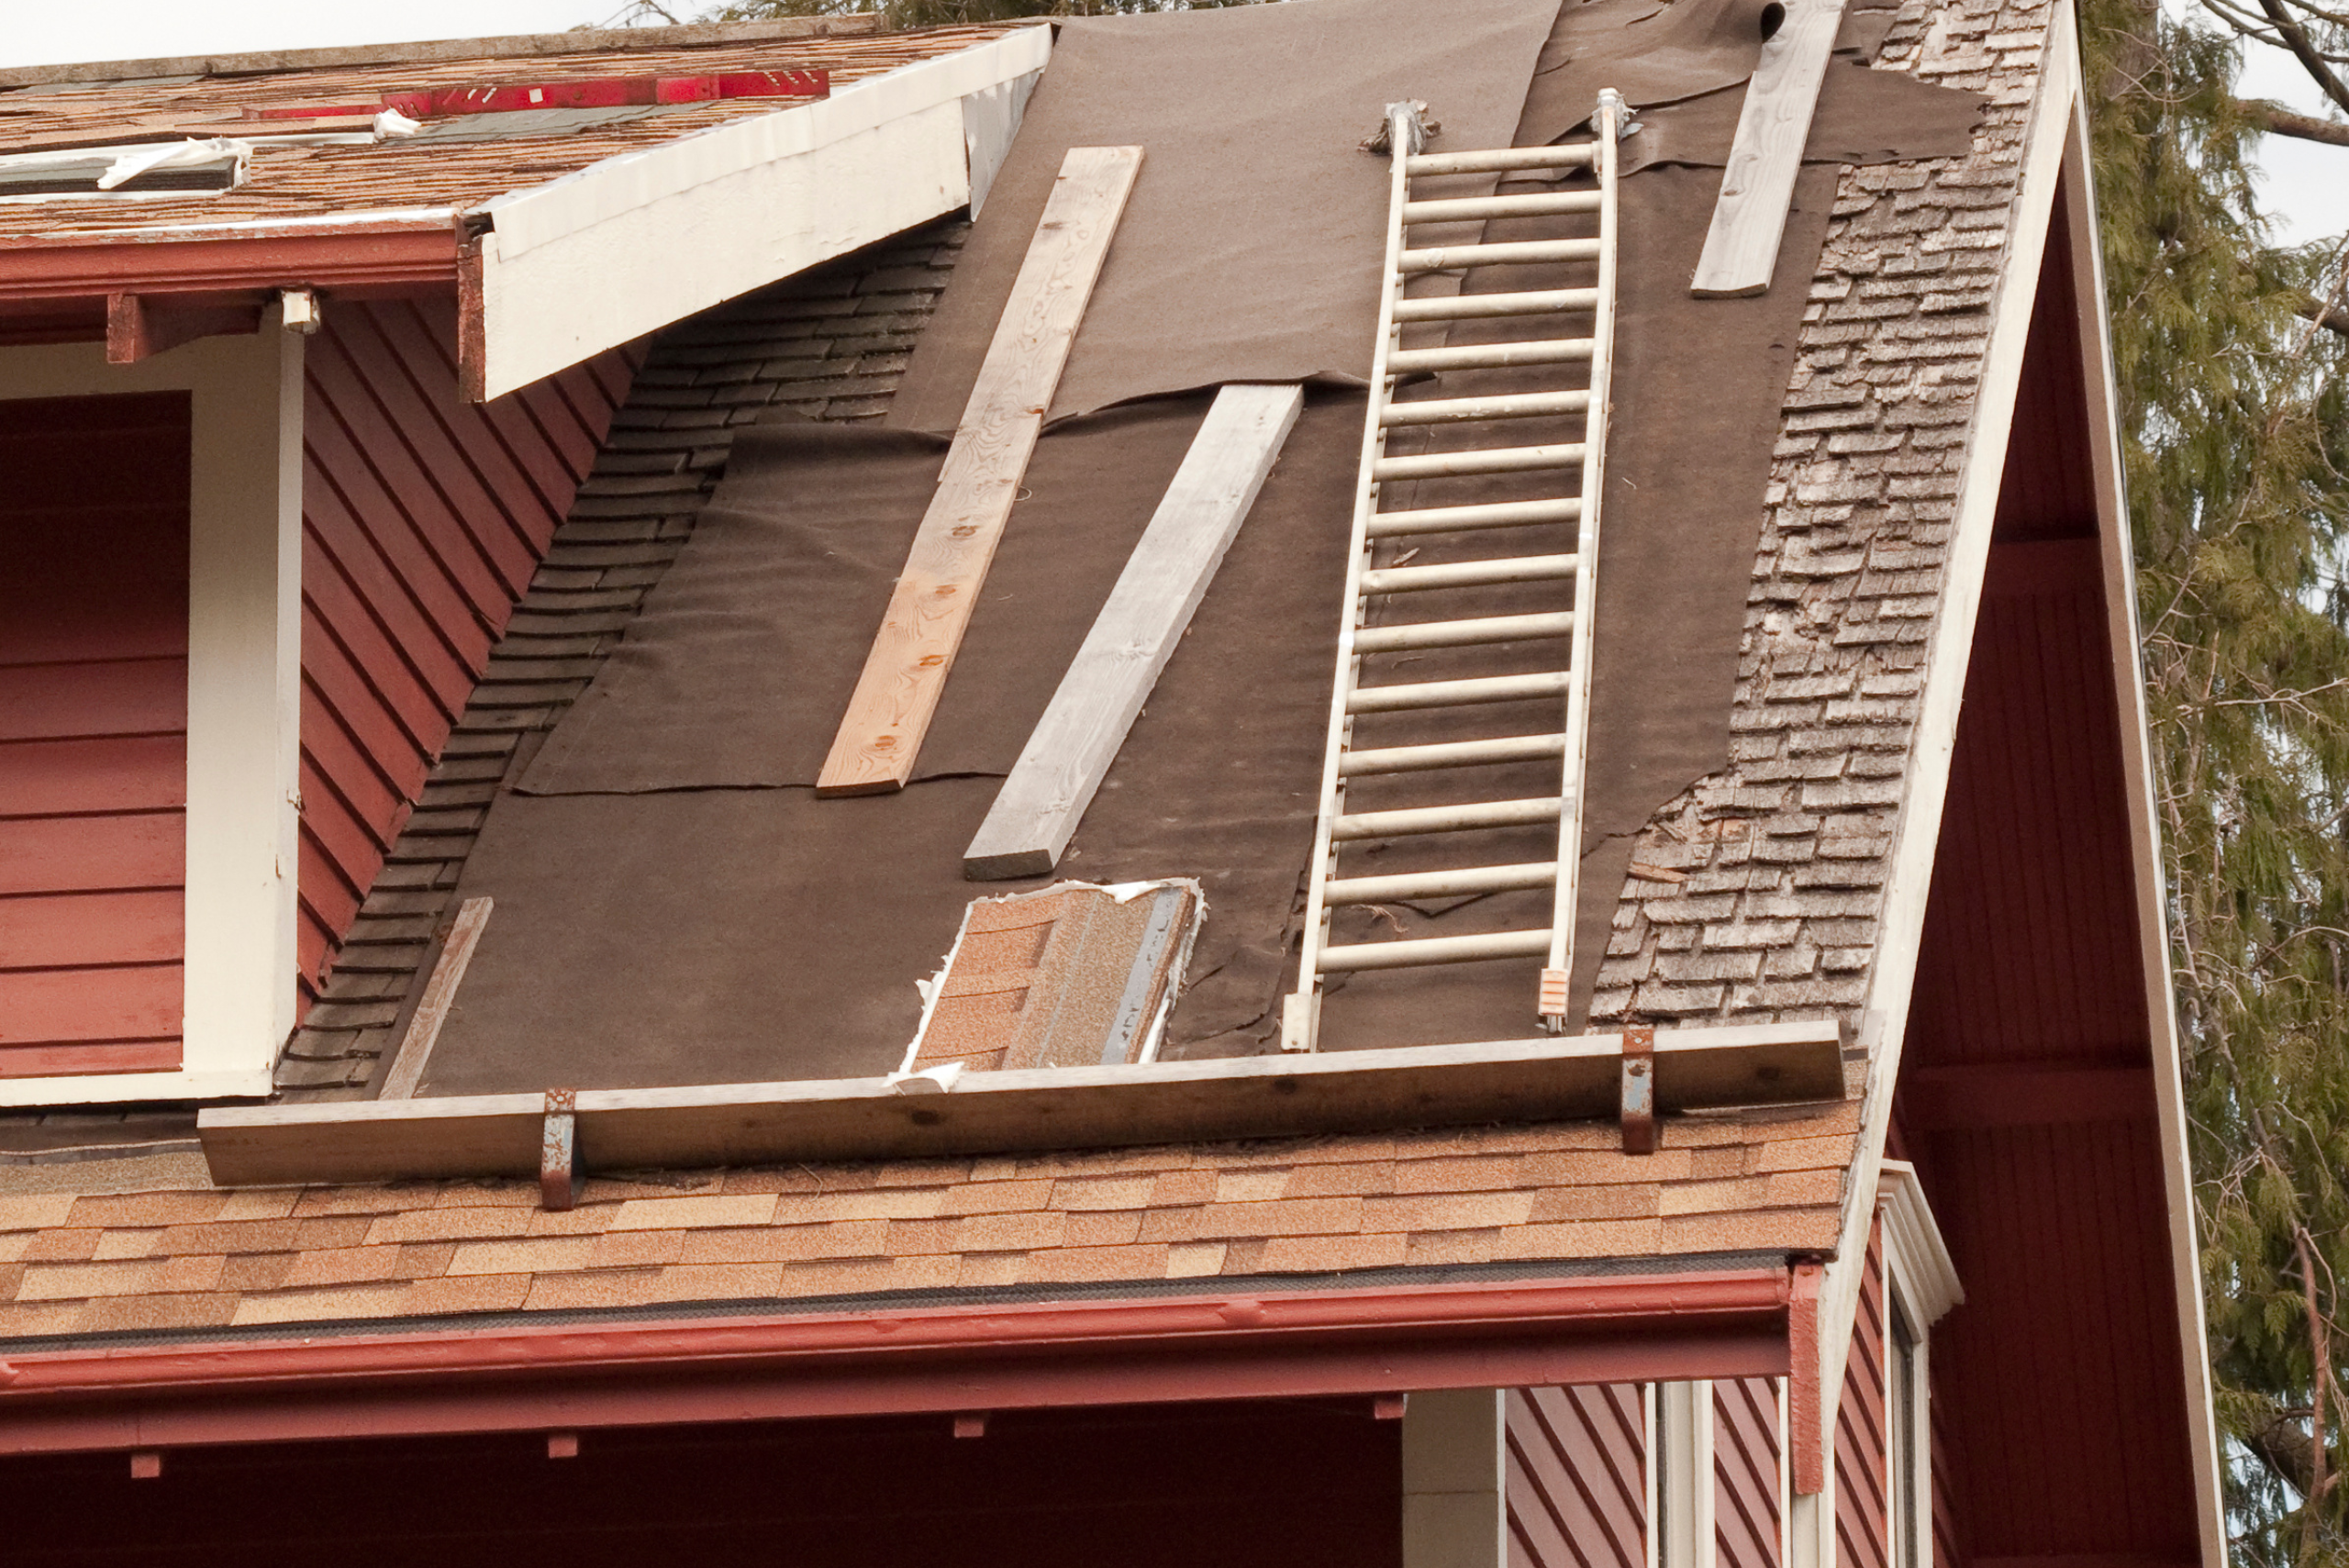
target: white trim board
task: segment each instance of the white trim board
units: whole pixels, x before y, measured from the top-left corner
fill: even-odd
[[[1037,26],[852,84],[827,99],[729,122],[656,147],[603,161],[545,184],[500,196],[479,210],[494,226],[461,256],[462,289],[467,300],[462,354],[472,396],[492,399],[740,295],[963,207],[973,195],[964,101],[1042,70],[1049,57],[1051,28]]]
[[[2079,306],[2093,484],[2110,647],[2130,651],[2113,661],[2143,968],[2152,1039],[2152,1066],[2180,1347],[2189,1408],[2187,1412],[2200,1552],[2205,1568],[2225,1568],[2227,1554],[2220,1444],[2211,1396],[2208,1336],[2200,1275],[2197,1218],[2186,1132],[2181,1042],[2166,926],[2166,897],[2142,657],[2137,653],[2140,619],[2101,252],[2097,223],[2087,103],[2076,97],[2065,150],[2065,211],[2072,246],[2069,261]]]
[[[576,1093],[575,1122],[581,1162],[594,1169],[649,1169],[1113,1147],[1442,1126],[1531,1123],[1614,1116],[1620,1093],[1620,1033],[1518,1040],[1097,1067],[960,1073],[947,1085],[918,1074]],[[199,1116],[199,1135],[215,1181],[229,1185],[532,1173],[539,1169],[545,1097],[538,1093],[216,1108]],[[1830,1019],[1796,1023],[1655,1031],[1656,1097],[1662,1108],[1830,1100],[1841,1094],[1841,1027]]]
[[[1951,542],[1946,595],[1932,635],[1921,709],[1913,732],[1884,913],[1860,1033],[1869,1062],[1860,1144],[1846,1191],[1843,1224],[1834,1256],[1826,1267],[1818,1321],[1821,1399],[1828,1402],[1840,1390],[1861,1296],[1876,1193],[1881,1173],[1963,695],[2032,316],[2080,77],[2076,28],[2070,8],[2058,6],[2051,18],[2038,93],[2026,133],[2009,237],[1991,312],[1991,332],[1967,443]],[[1822,1568],[1835,1560],[1832,1403],[1824,1411],[1824,1491],[1790,1499],[1792,1568]]]
[[[0,1106],[60,1106],[105,1102],[266,1096],[278,1048],[294,1028],[298,795],[303,336],[279,329],[273,306],[258,335],[208,336],[131,366],[108,365],[102,343],[78,343],[0,350],[0,399],[45,398],[181,390],[193,394],[187,841],[183,1068],[177,1072],[0,1080]]]

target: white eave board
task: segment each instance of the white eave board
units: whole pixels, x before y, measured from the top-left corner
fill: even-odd
[[[1134,1066],[963,1073],[947,1088],[906,1075],[656,1089],[577,1091],[574,1112],[580,1162],[590,1170],[629,1170],[1097,1148],[1433,1127],[1611,1118],[1619,1111],[1622,1037],[1613,1033],[1507,1041],[1163,1062]],[[213,1180],[226,1185],[533,1174],[539,1170],[545,1097],[511,1095],[208,1109],[199,1115],[199,1134]],[[1843,1090],[1841,1026],[1826,1021],[1655,1031],[1655,1099],[1661,1110],[1841,1099]]]
[[[642,151],[607,160],[545,184],[500,197],[479,209],[492,226],[462,258],[463,355],[472,395],[485,399],[519,388],[708,307],[963,207],[972,194],[964,101],[1041,71],[1049,57],[1051,28],[1040,25],[853,83],[829,98],[724,124]]]

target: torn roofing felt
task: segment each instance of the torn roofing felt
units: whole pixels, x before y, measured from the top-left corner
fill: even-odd
[[[499,903],[427,1085],[444,1094],[575,1081],[619,1085],[873,1073],[895,1064],[918,1019],[915,980],[934,971],[974,889],[961,880],[961,853],[1128,555],[1205,407],[1197,397],[1140,404],[1055,428],[1041,441],[922,755],[922,779],[898,797],[814,802],[811,785],[934,482],[942,445],[918,431],[767,426],[744,434],[717,499],[612,659],[519,782],[493,811],[463,885]],[[1654,166],[1624,183],[1620,300],[1574,1014],[1584,1014],[1637,831],[1693,783],[1726,765],[1737,655],[1779,417],[1834,184],[1823,167],[1799,182],[1774,288],[1753,300],[1694,301],[1685,287],[1720,183],[1708,169]],[[1261,1051],[1273,1035],[1319,785],[1362,400],[1333,389],[1315,398],[1059,870],[1089,880],[1197,876],[1211,913],[1166,1039],[1169,1057]],[[1334,1048],[1503,1038],[1530,1029],[1532,962],[1497,961],[1341,981],[1329,990],[1326,1041]],[[1146,376],[1188,348],[1197,364],[1169,374],[1217,382],[1263,373],[1251,345],[1221,344],[1179,295],[1154,319],[1089,313],[1076,344]],[[1352,147],[1375,108],[1319,101],[1314,130],[1377,178],[1313,208],[1308,256],[1320,273],[1375,275],[1386,166]],[[1262,74],[1261,41],[1235,22],[1273,11],[1185,17],[1183,62],[1211,76]],[[1488,928],[1534,894],[1347,911],[1339,928],[1385,921],[1413,936]],[[1525,646],[1386,655],[1388,679],[1455,678],[1508,671]],[[1196,264],[1195,234],[1160,222],[1120,231],[1116,250],[1170,275]],[[997,279],[976,238],[940,306],[992,330]],[[1586,284],[1575,262],[1481,270],[1469,287],[1500,292]],[[1135,134],[1130,107],[1096,128],[1062,95],[1048,149]],[[1507,479],[1422,481],[1411,506],[1513,498]],[[1519,391],[1517,371],[1453,372],[1416,390],[1447,396]],[[1493,799],[1554,792],[1554,763],[1490,769]],[[1386,0],[1305,0],[1286,16],[1437,15]],[[1419,565],[1491,554],[1492,541],[1426,535],[1405,542]],[[1193,124],[1161,80],[1149,169]],[[1491,239],[1578,238],[1587,217],[1496,222]],[[1555,608],[1555,584],[1524,584],[1480,601],[1480,613]],[[1403,774],[1364,790],[1355,809],[1418,805],[1424,780]],[[1531,828],[1495,835],[1493,860],[1544,860],[1555,851]],[[1492,733],[1539,732],[1555,719],[1538,703],[1485,717]],[[1025,240],[1017,202],[997,199],[977,228]],[[1854,114],[1852,139],[1898,143],[1907,132]],[[1526,550],[1573,549],[1556,527],[1522,530]],[[1952,93],[1925,146],[1980,100]],[[1541,88],[1520,112],[1520,142],[1547,124]],[[1385,870],[1411,871],[1421,845],[1393,840]],[[930,391],[954,383],[932,326]],[[1258,280],[1219,273],[1218,311]],[[1709,4],[1715,37],[1735,39],[1734,6]],[[1370,314],[1349,351],[1368,354]]]

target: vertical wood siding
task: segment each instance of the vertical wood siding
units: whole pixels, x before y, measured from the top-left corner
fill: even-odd
[[[465,403],[457,391],[452,301],[341,302],[306,350],[299,955],[303,984],[313,991],[422,792],[425,779],[595,456],[637,361],[618,350],[484,406]]]
[[[1886,1359],[1886,1284],[1880,1229],[1872,1232],[1864,1271],[1862,1295],[1836,1414],[1835,1450],[1835,1505],[1838,1559],[1841,1568],[1889,1568]]]
[[[1774,1378],[1758,1377],[1714,1382],[1715,1518],[1718,1568],[1777,1568],[1781,1554],[1781,1446],[1777,1384]]]
[[[180,1065],[183,984],[191,401],[185,393],[1,402],[0,408],[0,1077],[172,1070]]]
[[[1645,1562],[1645,1417],[1642,1387],[1637,1385],[1514,1388],[1507,1399],[1507,1510],[1511,1568],[1642,1568]]]

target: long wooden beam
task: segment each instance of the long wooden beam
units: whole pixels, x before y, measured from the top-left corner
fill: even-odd
[[[1779,30],[1763,47],[1760,61],[1749,84],[1720,193],[1690,291],[1698,297],[1731,297],[1763,294],[1770,284],[1816,103],[1840,25],[1845,0],[1794,0]]]
[[[639,1169],[1096,1148],[1442,1126],[1523,1123],[1618,1116],[1622,1044],[1617,1034],[1517,1040],[1094,1067],[963,1073],[947,1092],[907,1093],[900,1077],[879,1077],[673,1088],[578,1091],[573,1104],[579,1149],[594,1169]],[[539,1093],[204,1109],[198,1131],[213,1179],[222,1185],[538,1173],[547,1099]],[[1654,1096],[1658,1110],[1833,1100],[1843,1097],[1841,1028],[1832,1020],[1655,1031]]]
[[[451,1007],[456,992],[495,905],[489,896],[476,896],[462,901],[377,1097],[385,1100],[406,1100],[415,1095],[441,1029]]]
[[[1087,302],[1141,164],[1140,147],[1091,147],[1069,150],[1002,315],[911,550],[818,782],[818,796],[891,793],[907,783],[1006,523]]]
[[[1052,871],[1195,612],[1302,409],[1301,386],[1230,385],[1219,392],[1154,515],[965,854],[965,875],[979,881],[1041,875]]]

